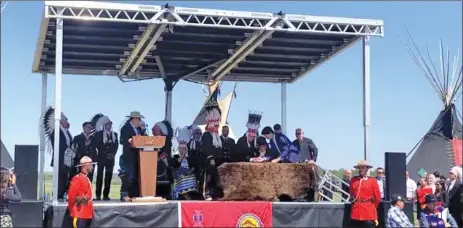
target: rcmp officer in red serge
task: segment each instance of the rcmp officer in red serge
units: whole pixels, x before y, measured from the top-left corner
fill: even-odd
[[[351,219],[351,225],[354,227],[374,227],[378,225],[378,221],[377,209],[380,203],[381,199],[381,195],[380,191],[379,186],[375,178],[367,176],[368,174],[368,169],[373,168],[365,161],[360,161],[354,168],[358,169],[359,175],[352,178],[350,185],[350,199],[352,203],[350,219]]]
[[[87,175],[88,173],[92,172],[94,164],[95,164],[90,157],[86,156],[81,158],[80,163],[77,167],[80,167],[80,173],[73,177],[70,184],[68,195],[68,207],[72,221],[72,228],[89,228],[93,218],[94,211],[93,209],[92,194],[92,188],[91,183]]]

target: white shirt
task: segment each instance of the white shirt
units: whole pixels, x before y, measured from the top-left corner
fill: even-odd
[[[271,140],[266,138],[265,139],[266,141],[269,149],[271,149]]]
[[[130,124],[138,137],[139,133],[137,127],[135,127],[131,122]]]
[[[412,179],[408,178],[407,177],[406,184],[406,197],[409,199],[411,199],[415,197],[416,196],[417,184]]]
[[[384,178],[379,178],[378,180],[377,178],[377,183],[378,183],[381,195],[381,198],[384,198]]]

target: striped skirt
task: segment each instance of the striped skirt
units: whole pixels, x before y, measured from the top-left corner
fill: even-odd
[[[174,181],[172,191],[173,199],[176,200],[178,199],[180,195],[190,192],[195,191],[197,191],[197,188],[196,179],[194,175],[182,175],[173,180]]]

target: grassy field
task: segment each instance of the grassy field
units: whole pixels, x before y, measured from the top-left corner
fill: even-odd
[[[120,188],[121,184],[120,179],[117,175],[118,174],[114,174],[112,179],[110,192],[109,197],[112,199],[119,199],[120,197]],[[45,173],[45,182],[44,180],[45,188],[45,193],[50,195],[51,197],[53,190],[53,186],[52,173]],[[93,193],[95,193],[96,181],[96,175],[95,173],[93,180],[92,187],[93,185]]]

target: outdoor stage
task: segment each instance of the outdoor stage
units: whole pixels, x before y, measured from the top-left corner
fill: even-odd
[[[256,227],[343,227],[347,221],[349,204],[322,202],[318,203],[296,202],[285,203],[281,202],[249,202],[225,201],[221,202],[191,201],[170,201],[159,203],[124,203],[116,201],[108,202],[95,202],[95,216],[91,227],[192,227],[196,226],[205,227],[243,227],[247,224]],[[66,204],[61,202],[58,206],[50,207],[45,219],[50,222],[48,227],[61,227],[66,210]],[[49,213],[53,210],[53,215],[51,219]]]

